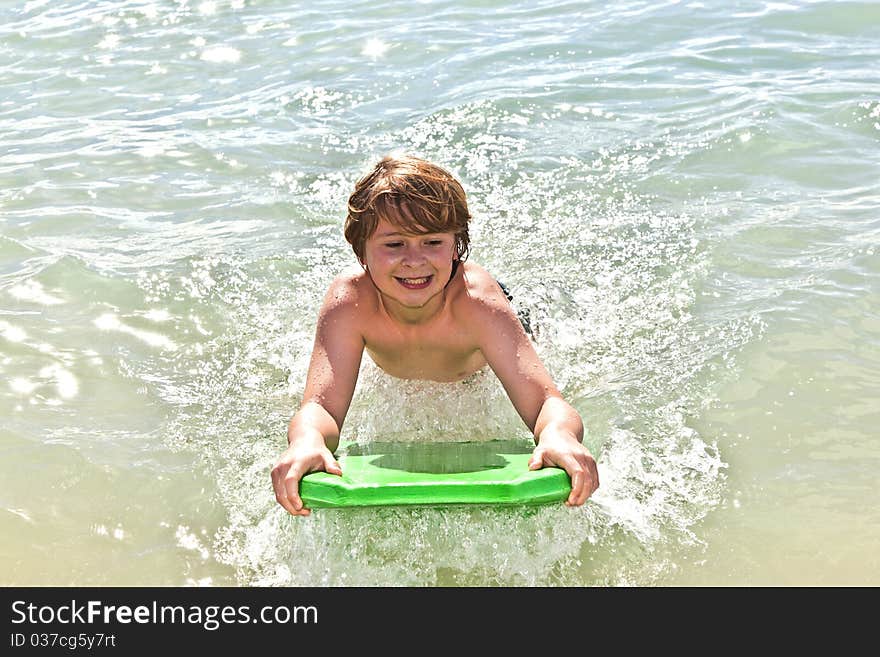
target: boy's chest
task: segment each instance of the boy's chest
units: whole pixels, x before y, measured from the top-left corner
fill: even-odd
[[[427,379],[439,381],[455,381],[465,378],[485,365],[486,361],[474,341],[459,332],[447,330],[442,326],[411,330],[401,330],[394,326],[378,323],[365,332],[365,347],[375,363],[389,374],[402,378]]]

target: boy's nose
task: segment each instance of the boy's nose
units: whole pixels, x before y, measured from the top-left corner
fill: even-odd
[[[415,263],[422,263],[425,259],[424,254],[420,248],[416,246],[412,247],[408,247],[405,249],[403,262],[404,264]]]

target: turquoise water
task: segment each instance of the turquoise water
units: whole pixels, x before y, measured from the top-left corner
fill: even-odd
[[[0,552],[3,584],[114,585],[739,585],[880,584],[880,114],[880,4],[873,2],[293,2],[149,0],[81,2],[30,1],[0,6]],[[383,153],[411,151],[452,169],[463,181],[474,216],[472,257],[506,283],[538,324],[537,347],[565,395],[583,413],[603,486],[584,508],[333,511],[290,520],[275,503],[268,474],[301,394],[318,305],[329,279],[354,259],[340,232],[352,183]],[[491,373],[471,385],[398,382],[366,365],[345,431],[348,438],[421,440],[528,437]]]

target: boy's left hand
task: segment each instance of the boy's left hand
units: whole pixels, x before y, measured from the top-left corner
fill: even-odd
[[[542,433],[528,463],[529,470],[535,470],[547,466],[554,466],[565,470],[571,480],[571,492],[565,503],[569,506],[581,506],[599,486],[598,471],[596,461],[587,448],[572,435],[562,431],[554,431],[548,427]]]

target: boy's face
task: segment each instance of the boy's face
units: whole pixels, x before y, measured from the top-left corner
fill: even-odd
[[[408,308],[421,308],[443,291],[451,275],[453,258],[455,254],[455,236],[453,232],[418,234],[407,233],[401,228],[381,218],[374,233],[366,240],[364,258],[367,269],[375,285],[386,296]]]

